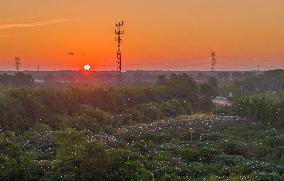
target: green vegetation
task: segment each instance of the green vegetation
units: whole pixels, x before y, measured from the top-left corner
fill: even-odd
[[[23,73],[19,72],[14,75],[10,75],[6,74],[0,75],[0,85],[9,86],[28,86],[32,85],[33,81],[33,79],[31,75],[27,75]]]
[[[154,85],[136,88],[117,88],[67,87],[56,89],[28,88],[1,88],[0,96],[0,180],[120,180],[214,180],[284,180],[284,129],[283,125],[284,115],[283,93],[268,92],[249,97],[235,97],[234,105],[228,112],[237,116],[216,115],[208,113],[212,111],[211,99],[224,88],[218,86],[216,78],[209,78],[208,83],[198,84],[185,74],[173,75],[169,77],[160,77],[158,82]]]
[[[263,75],[253,76],[249,77],[238,83],[238,86],[243,87],[243,93],[247,95],[252,95],[268,91],[273,91],[277,92],[282,91],[284,90],[284,70],[274,70],[265,72],[264,73]]]
[[[235,96],[249,96],[261,94],[268,92],[276,92],[278,93],[284,91],[284,70],[269,70],[271,71],[267,71],[262,74],[258,74],[250,72],[240,73],[241,72],[232,73],[231,78],[232,76],[233,80],[225,80],[219,81],[219,94],[223,96],[227,96],[228,92],[233,92]]]
[[[139,88],[124,88],[120,89],[108,88],[98,88],[86,87],[80,88],[76,87],[56,89],[18,88],[2,89],[0,93],[0,129],[18,132],[29,130],[35,125],[40,124],[44,124],[52,128],[52,130],[58,130],[68,128],[74,128],[78,130],[89,130],[96,131],[108,128],[113,128],[119,126],[149,121],[161,118],[200,111],[206,111],[210,110],[211,104],[211,99],[210,95],[212,90],[209,86],[203,85],[199,86],[188,76],[184,74],[178,75],[173,75],[168,78],[161,78],[158,84],[152,86]]]
[[[284,129],[246,121],[235,117],[207,115],[195,115],[182,117],[175,119],[167,119],[155,122],[133,126],[122,127],[115,130],[110,134],[103,133],[95,134],[88,132],[83,132],[72,129],[66,129],[59,131],[51,131],[49,127],[40,125],[22,135],[16,135],[10,132],[0,133],[0,177],[4,180],[193,180],[199,178],[210,180],[226,179],[263,180],[283,180],[284,167]]]
[[[271,93],[267,92],[269,93],[260,94],[255,96],[243,97],[240,98],[235,101],[233,110],[237,115],[248,118],[251,120],[261,122],[267,124],[273,124],[284,125],[284,104],[283,93]]]

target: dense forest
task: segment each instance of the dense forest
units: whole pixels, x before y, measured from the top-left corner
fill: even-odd
[[[279,76],[272,85],[281,83],[281,71],[270,72],[236,81],[226,82],[228,90],[222,88],[216,78],[209,78],[207,83],[198,83],[186,74],[173,74],[169,76],[160,76],[158,81],[154,84],[132,88],[106,87],[96,88],[91,86],[52,88],[31,87],[21,88],[3,86],[0,91],[0,180],[178,180],[284,180],[284,174],[284,112],[283,108],[284,102],[282,88],[278,85],[277,94],[274,86],[260,93],[250,94],[240,93],[240,86],[252,80],[258,80],[258,76],[273,76],[266,80]],[[215,111],[211,100],[222,92],[235,90],[239,93],[235,94],[233,106],[221,111]],[[253,90],[265,83],[251,84],[248,90]]]

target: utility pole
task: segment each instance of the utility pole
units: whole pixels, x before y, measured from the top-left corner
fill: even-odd
[[[212,60],[211,67],[211,71],[213,72],[217,61],[216,57],[216,53],[212,51],[211,52],[211,56]]]
[[[260,72],[260,65],[258,63],[258,72]]]
[[[14,65],[16,69],[17,73],[19,71],[21,63],[21,57],[15,57],[15,61]]]
[[[38,64],[37,69],[38,73],[40,70],[40,66]]]
[[[120,74],[120,79],[122,75],[122,55],[121,50],[122,36],[124,33],[123,27],[124,25],[124,21],[121,21],[115,24],[116,27],[115,32],[116,36],[115,41],[118,42],[117,57],[117,70],[118,70]]]

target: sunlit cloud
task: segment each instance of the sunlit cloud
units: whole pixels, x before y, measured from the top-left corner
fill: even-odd
[[[50,19],[52,20],[42,21],[35,22],[23,23],[14,23],[4,24],[0,24],[0,30],[12,29],[21,28],[30,28],[44,26],[52,25],[57,24],[69,22],[76,21],[75,19]]]

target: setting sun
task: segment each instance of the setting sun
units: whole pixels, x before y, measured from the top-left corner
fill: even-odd
[[[86,71],[90,71],[91,70],[91,66],[89,65],[84,65],[84,70]]]

